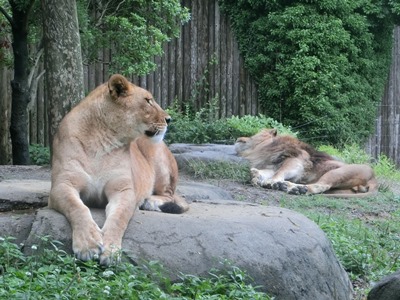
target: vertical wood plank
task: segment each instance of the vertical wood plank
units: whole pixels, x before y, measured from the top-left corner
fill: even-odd
[[[219,113],[219,117],[222,118],[224,113],[222,105],[222,101],[223,97],[221,89],[221,59],[222,61],[221,52],[221,16],[219,7],[217,2],[215,2],[214,19],[214,49],[215,57],[217,61],[214,67],[214,84],[213,82],[214,90],[213,94],[218,95],[219,101],[219,107],[218,111]]]
[[[227,71],[228,73],[227,62],[229,50],[227,47],[227,28],[226,23],[227,19],[224,15],[220,15],[220,22],[221,20],[220,29],[221,52],[220,59],[221,57],[220,64],[220,83],[221,101],[220,105],[221,113],[221,117],[227,117]]]

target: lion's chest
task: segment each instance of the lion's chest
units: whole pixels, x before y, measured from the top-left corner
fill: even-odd
[[[103,208],[107,205],[108,201],[104,192],[107,180],[106,180],[100,176],[89,176],[86,184],[80,192],[80,197],[85,204],[89,207]]]
[[[125,179],[131,177],[131,170],[129,164],[129,156],[122,153],[112,153],[100,158],[89,159],[85,167],[81,170],[85,178],[85,183],[83,187],[80,191],[80,197],[85,204],[91,207],[105,207],[108,202],[106,195],[105,190],[112,180],[118,180],[118,178]]]

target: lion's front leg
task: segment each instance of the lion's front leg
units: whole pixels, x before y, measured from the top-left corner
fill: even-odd
[[[106,207],[106,220],[102,229],[103,234],[104,250],[100,257],[100,264],[105,265],[109,265],[120,261],[121,257],[121,253],[122,239],[126,229],[132,217],[139,201],[138,200],[133,187],[132,180],[130,179],[118,179],[110,180],[105,189],[105,193],[108,200],[108,204]]]
[[[64,183],[54,184],[51,190],[49,201],[49,207],[54,209],[65,215],[71,225],[72,231],[72,246],[75,256],[79,259],[85,261],[98,257],[103,251],[103,242],[101,230],[92,218],[89,208],[80,199],[78,191],[71,186]]]

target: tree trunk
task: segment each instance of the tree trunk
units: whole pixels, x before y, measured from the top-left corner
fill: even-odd
[[[53,137],[63,116],[84,96],[83,75],[83,70],[76,2],[75,0],[42,0],[42,8],[44,19],[43,29],[44,39],[44,49],[45,53],[44,60],[46,73],[45,74],[45,84],[49,110],[48,117],[50,144],[51,146]]]
[[[28,75],[29,71],[28,32],[28,25],[27,27],[29,11],[19,5],[15,5],[12,7],[13,13],[13,21],[12,25],[14,65],[14,78],[11,82],[12,94],[12,102],[11,121],[10,132],[12,143],[13,164],[18,165],[26,165],[30,163],[29,154],[28,132],[27,121],[27,106],[29,102],[29,98]]]

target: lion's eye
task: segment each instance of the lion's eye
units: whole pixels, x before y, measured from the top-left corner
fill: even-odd
[[[150,98],[145,98],[145,100],[146,100],[148,104],[152,106],[153,104],[152,99]]]

